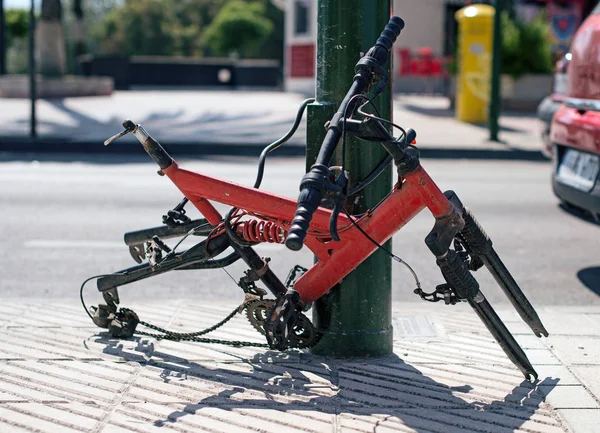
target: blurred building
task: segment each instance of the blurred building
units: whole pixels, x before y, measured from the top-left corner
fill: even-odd
[[[394,13],[406,20],[406,27],[395,45],[393,65],[395,91],[410,93],[445,93],[448,82],[446,67],[453,57],[455,52],[457,25],[454,16],[457,10],[469,4],[478,3],[493,3],[492,0],[483,1],[461,0],[393,0]],[[317,0],[280,0],[285,2],[286,15],[285,46],[285,86],[287,90],[313,94],[315,86],[315,59],[317,24]],[[575,30],[596,4],[597,0],[511,0],[515,13],[528,20],[535,18],[540,12],[546,12],[551,26],[553,37],[552,43],[557,52],[564,50],[569,44]]]

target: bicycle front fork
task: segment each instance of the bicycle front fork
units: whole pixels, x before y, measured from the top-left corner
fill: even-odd
[[[526,380],[536,380],[538,376],[522,349],[479,289],[479,285],[469,270],[466,262],[450,247],[455,238],[459,239],[472,259],[477,257],[491,273],[523,320],[532,330],[537,337],[549,335],[534,309],[493,248],[492,242],[470,211],[466,209],[453,190],[443,193],[453,206],[452,213],[436,220],[436,224],[424,241],[436,257],[436,261],[446,281],[455,291],[458,297],[467,301],[472,307],[509,358],[525,376]]]

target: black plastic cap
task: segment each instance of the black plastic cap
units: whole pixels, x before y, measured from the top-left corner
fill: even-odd
[[[289,234],[285,240],[285,244],[287,248],[293,251],[299,251],[303,246],[303,240],[300,236],[293,234]]]
[[[405,25],[405,23],[403,19],[397,16],[392,16],[389,23],[392,24],[396,25],[399,29],[397,33],[397,36],[399,36],[401,31],[404,29]]]

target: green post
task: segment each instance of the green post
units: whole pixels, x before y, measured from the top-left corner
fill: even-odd
[[[35,0],[31,0],[30,8],[29,21],[29,74],[30,96],[30,138],[37,138],[37,129],[36,106],[37,93],[36,74],[35,43],[35,31],[36,27],[35,6]]]
[[[5,17],[4,0],[0,0],[0,75],[6,75],[6,51],[7,47],[6,38],[6,30],[5,32],[6,26]]]
[[[495,8],[493,36],[493,49],[491,71],[492,69],[491,80],[491,90],[489,112],[489,129],[491,141],[499,141],[498,132],[499,134],[499,119],[501,108],[501,83],[500,79],[501,69],[502,34],[501,27],[501,14],[503,10],[503,0],[495,0]]]
[[[308,107],[307,156],[307,169],[315,162],[318,151],[326,132],[325,125],[335,112],[352,83],[355,65],[360,58],[375,42],[391,16],[390,0],[318,0],[317,56],[316,69],[316,102]],[[392,354],[391,297],[391,260],[384,252],[377,251],[339,284],[314,304],[313,319],[317,327],[325,332],[323,339],[313,349],[313,353],[335,357],[372,357]],[[379,146],[348,138],[346,154],[346,169],[349,173],[350,186],[357,185],[385,155],[385,151]],[[391,189],[391,167],[373,183],[348,202],[345,207],[352,213],[359,213],[375,206]],[[386,90],[376,99],[376,105],[383,118],[392,118],[391,79]],[[333,165],[340,165],[341,151],[334,156]]]

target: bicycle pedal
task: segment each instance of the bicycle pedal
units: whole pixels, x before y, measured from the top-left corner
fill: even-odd
[[[115,315],[113,320],[111,320],[108,326],[109,331],[113,337],[118,338],[131,338],[134,334],[137,326],[139,322],[139,318],[136,313],[130,310],[121,311]]]

